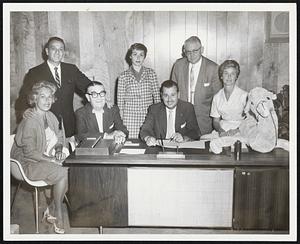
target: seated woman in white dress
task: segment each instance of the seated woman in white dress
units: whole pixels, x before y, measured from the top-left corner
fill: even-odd
[[[238,63],[234,60],[225,60],[220,66],[218,71],[220,80],[223,82],[223,88],[219,92],[214,95],[212,103],[210,115],[213,119],[213,125],[214,129],[218,132],[219,136],[232,136],[238,132],[238,128],[241,122],[244,117],[244,109],[246,104],[247,98],[248,93],[237,86],[236,82],[240,73],[240,67]]]

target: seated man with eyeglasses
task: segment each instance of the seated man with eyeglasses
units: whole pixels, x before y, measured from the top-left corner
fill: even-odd
[[[80,108],[75,112],[76,118],[76,128],[77,126],[76,137],[75,135],[77,141],[81,141],[88,137],[94,137],[96,134],[103,133],[103,137],[109,139],[114,139],[116,143],[124,143],[129,133],[126,127],[123,123],[119,112],[119,108],[115,105],[109,108],[106,103],[106,92],[103,84],[97,81],[93,81],[92,83],[88,85],[85,96],[86,96],[88,102],[84,107]]]

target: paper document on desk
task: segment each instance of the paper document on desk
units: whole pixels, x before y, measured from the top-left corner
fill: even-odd
[[[126,141],[124,145],[125,146],[130,146],[128,147],[133,146],[134,147],[135,146],[139,146],[139,143],[134,143],[130,141]]]
[[[173,142],[168,141],[170,140],[163,140],[164,147],[167,148],[177,148],[178,145],[178,148],[190,148],[201,149],[205,149],[205,141],[207,140],[192,141],[179,143]]]
[[[138,149],[132,148],[122,148],[120,152],[120,153],[129,154],[143,154],[145,153],[145,149],[137,148]]]

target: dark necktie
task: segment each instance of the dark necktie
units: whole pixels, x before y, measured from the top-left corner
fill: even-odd
[[[59,89],[61,87],[59,74],[58,73],[58,68],[56,67],[54,68],[55,72],[55,80],[58,87]]]

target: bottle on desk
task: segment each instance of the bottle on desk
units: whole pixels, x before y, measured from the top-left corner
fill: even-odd
[[[234,147],[234,154],[235,160],[239,161],[241,158],[242,144],[239,140],[235,142]]]

